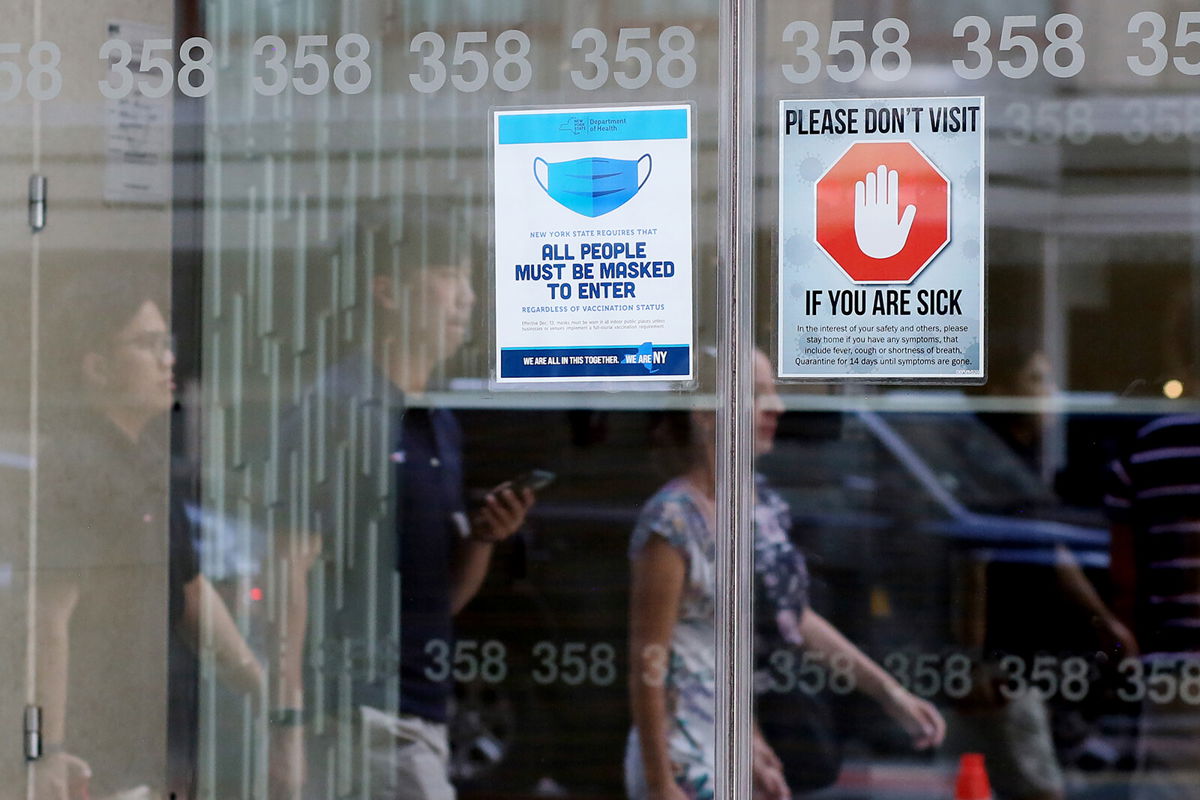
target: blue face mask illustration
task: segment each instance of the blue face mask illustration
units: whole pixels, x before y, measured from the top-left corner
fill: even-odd
[[[648,180],[652,166],[652,157],[648,153],[636,160],[622,160],[590,157],[550,164],[540,157],[534,158],[534,175],[539,184],[554,201],[575,212],[590,217],[597,217],[613,211],[631,199]],[[646,176],[638,181],[638,167],[643,160],[647,161]],[[539,161],[544,166],[546,175],[544,182],[538,170]]]

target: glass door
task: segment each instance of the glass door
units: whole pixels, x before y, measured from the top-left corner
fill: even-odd
[[[174,35],[172,9],[117,2],[75,8],[68,14],[41,2],[30,4],[33,22],[13,59],[23,75],[19,103],[33,104],[35,161],[32,169],[47,185],[44,228],[31,235],[27,228],[10,241],[33,241],[33,266],[7,273],[20,282],[6,298],[23,310],[10,316],[23,330],[7,341],[20,348],[25,367],[12,370],[15,387],[24,384],[28,450],[24,467],[27,482],[28,524],[9,528],[20,537],[30,530],[30,562],[36,566],[28,657],[33,676],[28,702],[40,710],[41,757],[31,763],[32,797],[167,797],[169,648],[189,638],[184,599],[196,586],[171,577],[170,518],[168,494],[173,397],[170,284],[172,241],[172,97],[149,57]]]
[[[933,3],[913,2],[757,3],[756,117],[755,331],[773,369],[780,406],[759,408],[759,422],[776,435],[758,462],[768,487],[757,503],[777,510],[808,567],[807,612],[799,616],[772,591],[757,594],[766,647],[755,651],[759,720],[792,788],[829,786],[833,796],[948,796],[952,786],[976,785],[983,766],[996,796],[1080,797],[1127,791],[1145,797],[1194,787],[1194,705],[1180,693],[1195,664],[1194,500],[1196,467],[1191,437],[1198,333],[1190,109],[1195,105],[1191,8],[1165,3]],[[756,572],[769,574],[777,552],[757,553]]]
[[[256,704],[213,672],[200,672],[197,793],[202,797],[258,796],[303,785],[320,796],[392,796],[409,784],[439,797],[453,784],[462,796],[621,795],[626,779],[644,782],[637,740],[630,744],[630,684],[664,709],[678,681],[669,638],[630,642],[631,552],[640,556],[640,507],[704,438],[712,450],[717,360],[711,353],[726,316],[718,301],[721,88],[717,4],[684,0],[648,7],[639,3],[205,3],[199,31],[212,44],[215,75],[204,90],[201,298],[196,385],[201,571],[218,590],[264,667],[265,702]],[[711,795],[717,653],[713,644],[716,544],[711,529],[696,557],[686,712],[696,729],[694,789]],[[691,414],[703,416],[707,433],[678,438]],[[704,502],[715,502],[711,475]]]
[[[0,493],[3,497],[4,532],[0,540],[0,668],[6,678],[0,688],[0,714],[11,720],[22,720],[31,701],[33,671],[31,637],[34,616],[30,511],[31,442],[29,417],[30,373],[30,281],[35,250],[27,218],[27,185],[35,166],[34,105],[27,95],[22,96],[23,81],[15,77],[6,64],[4,79],[4,134],[0,143],[0,183],[4,188],[5,213],[0,216],[0,263],[5,287],[3,323],[5,345],[0,350],[6,374],[12,377],[3,389],[3,466],[0,470]],[[34,28],[33,3],[21,1],[11,8],[11,34],[5,37],[5,62],[10,62],[22,75],[27,64],[23,49],[31,41]],[[22,748],[15,742],[0,753],[0,780],[7,786],[24,788],[27,779]]]
[[[316,0],[60,3],[16,0],[0,45],[1,326],[0,453],[0,716],[41,736],[41,757],[28,762],[14,735],[0,751],[0,782],[36,799],[688,797],[1098,797],[1192,790],[1197,705],[1196,399],[1200,280],[1195,234],[1199,6],[1176,2],[850,0],[796,3]]]

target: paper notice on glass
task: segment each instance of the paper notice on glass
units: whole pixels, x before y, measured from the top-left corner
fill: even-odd
[[[104,178],[104,198],[107,202],[163,205],[168,199],[170,175],[170,133],[172,92],[168,91],[161,97],[148,97],[140,84],[144,81],[152,88],[165,78],[151,59],[162,59],[168,66],[175,62],[170,30],[163,26],[125,21],[108,21],[106,28],[106,39],[128,43],[129,50],[114,49],[110,52],[107,67],[107,85],[116,89],[128,85],[130,89],[119,97],[105,99],[106,160]]]
[[[503,110],[495,112],[493,149],[495,242],[496,376],[498,383],[631,382],[688,381],[693,377],[692,177],[694,172],[690,105]]]
[[[779,105],[778,374],[782,378],[939,383],[981,383],[985,376],[985,126],[983,97],[786,99]]]

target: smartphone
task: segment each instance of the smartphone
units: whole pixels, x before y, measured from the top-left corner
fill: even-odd
[[[557,476],[554,472],[540,469],[536,469],[522,473],[510,481],[510,488],[515,492],[519,493],[525,489],[529,489],[535,492],[542,490],[554,482]]]

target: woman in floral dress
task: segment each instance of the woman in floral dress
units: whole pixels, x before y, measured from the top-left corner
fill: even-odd
[[[716,560],[714,419],[710,412],[692,412],[690,419],[692,456],[685,472],[662,487],[645,505],[633,533],[630,548],[632,567],[630,687],[633,722],[625,762],[627,789],[631,800],[705,800],[714,797],[716,660],[715,644]],[[790,644],[849,660],[857,687],[874,698],[909,733],[917,749],[938,745],[945,735],[944,721],[934,706],[908,692],[808,606],[808,577],[804,559],[788,537],[789,515],[785,501],[761,480],[757,480],[754,531],[755,574],[783,639]],[[771,364],[762,352],[755,353],[755,455],[770,451],[782,406],[775,390]],[[791,796],[778,759],[756,728],[752,745],[755,798],[783,800]]]

